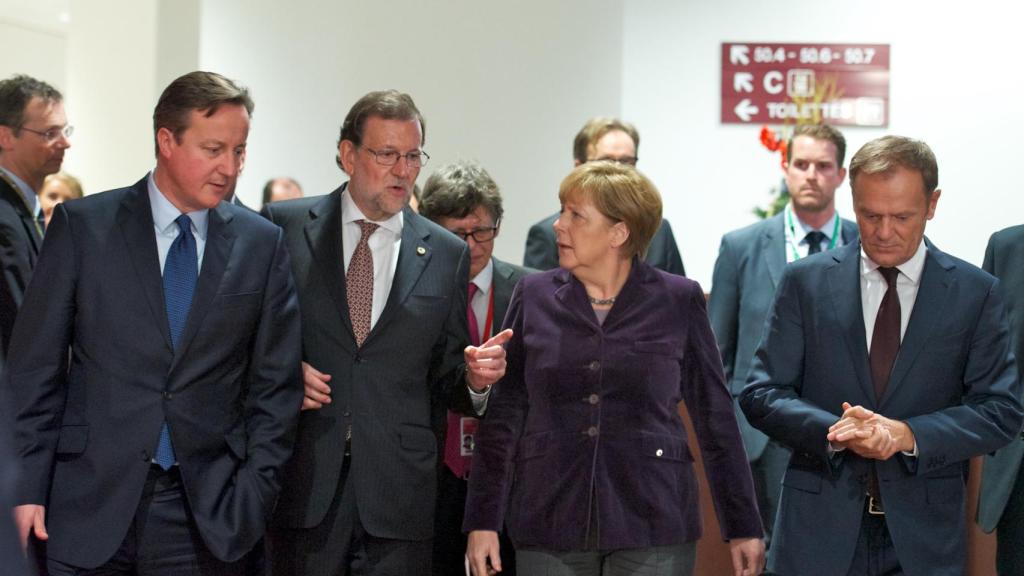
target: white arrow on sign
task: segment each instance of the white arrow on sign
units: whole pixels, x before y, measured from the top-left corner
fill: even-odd
[[[752,105],[749,99],[743,99],[737,105],[734,110],[738,118],[745,122],[749,122],[753,114],[757,114],[759,110],[757,106]]]
[[[748,55],[749,49],[747,45],[732,45],[730,48],[730,64],[738,64],[745,65],[749,64],[749,59]]]
[[[735,92],[747,92],[749,93],[753,91],[753,74],[746,72],[738,72],[734,74],[734,82],[733,84]]]

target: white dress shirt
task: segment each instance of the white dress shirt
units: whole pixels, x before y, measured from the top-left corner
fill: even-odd
[[[367,219],[355,203],[346,189],[341,196],[341,216],[344,268],[346,274],[353,254],[361,236],[361,229],[357,221],[363,219],[380,225],[367,240],[373,259],[373,294],[370,327],[374,327],[384,308],[391,290],[397,265],[404,221],[403,213],[400,211],[383,221],[375,221]]]
[[[888,288],[885,279],[878,270],[879,266],[868,257],[862,247],[860,255],[860,282],[863,316],[868,350],[870,350],[876,317],[882,300]],[[906,331],[919,288],[926,255],[926,246],[922,240],[915,254],[906,262],[896,267],[899,271],[897,279],[897,288],[901,312],[901,342]]]
[[[809,245],[805,236],[812,231],[817,230],[824,234],[825,238],[821,243],[821,252],[830,249],[833,233],[836,237],[834,249],[843,245],[842,232],[842,225],[838,212],[834,212],[833,217],[826,222],[821,228],[815,228],[803,222],[792,209],[791,204],[787,204],[784,210],[784,225],[786,245],[786,253],[787,263],[806,257],[809,251]]]

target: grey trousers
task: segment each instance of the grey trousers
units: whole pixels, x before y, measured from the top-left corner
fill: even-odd
[[[695,560],[696,544],[692,542],[680,545],[611,551],[595,551],[563,552],[534,549],[517,549],[516,554],[517,571],[521,574],[535,576],[692,576]]]

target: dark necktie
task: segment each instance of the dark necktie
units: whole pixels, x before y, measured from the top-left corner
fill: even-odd
[[[346,275],[346,293],[350,316],[357,345],[360,347],[370,332],[372,311],[373,293],[373,274],[374,270],[372,253],[368,245],[368,240],[371,234],[378,228],[378,224],[362,220],[357,220],[361,230],[361,236],[352,255]]]
[[[471,461],[472,446],[470,440],[464,436],[474,430],[477,424],[476,418],[464,417],[457,413],[449,410],[447,420],[447,428],[444,459],[446,465],[456,477],[464,479],[468,477]],[[467,315],[467,321],[469,332],[469,341],[474,346],[479,346],[481,341],[478,321],[472,305],[473,299],[478,290],[478,286],[470,281],[468,288]]]
[[[45,233],[46,222],[45,221],[45,215],[41,209],[37,214],[36,217],[38,227],[41,232]]]
[[[887,387],[892,369],[900,347],[901,323],[901,308],[897,288],[897,281],[899,273],[898,268],[877,268],[887,282],[887,289],[882,299],[874,325],[869,355],[872,378],[876,399],[881,399]]]
[[[821,252],[821,243],[827,238],[823,232],[817,230],[813,230],[804,237],[808,245],[808,255],[815,254]]]
[[[175,351],[179,350],[180,339],[187,321],[198,277],[197,245],[191,229],[191,219],[184,214],[175,219],[179,229],[179,234],[173,242],[167,255],[164,267],[163,280],[165,304],[172,345]],[[160,434],[154,460],[164,470],[169,469],[176,460],[167,423],[163,423]]]

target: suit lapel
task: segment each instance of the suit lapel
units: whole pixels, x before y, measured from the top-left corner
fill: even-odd
[[[391,290],[385,307],[380,317],[367,337],[367,342],[391,320],[407,299],[431,259],[432,249],[429,243],[430,232],[422,223],[419,216],[406,207],[403,213],[402,241]]]
[[[860,291],[859,260],[859,241],[831,251],[834,263],[826,272],[829,293],[832,299],[833,306],[838,322],[838,327],[845,340],[858,381],[867,398],[874,399],[874,391],[871,379]]]
[[[786,265],[786,252],[783,214],[778,214],[768,221],[763,234],[759,240],[761,244],[759,249],[765,260],[772,286],[773,293],[777,287]]]
[[[584,287],[581,283],[571,276],[570,272],[564,269],[560,269],[554,278],[556,283],[560,284],[555,290],[554,296],[569,312],[596,329],[601,329],[590,304]]]
[[[0,193],[7,197],[7,200],[16,210],[24,228],[26,234],[30,239],[33,254],[38,254],[41,247],[42,237],[38,222],[16,184],[7,178],[7,175],[0,171]]]
[[[946,302],[949,296],[951,280],[949,272],[955,265],[946,255],[929,244],[925,263],[920,280],[920,284],[908,325],[901,344],[886,391],[882,399],[882,404],[890,398],[905,378],[918,355],[924,350],[928,341],[935,333],[936,324],[941,315],[938,311],[954,308],[955,303]]]
[[[503,323],[504,317],[510,302],[515,283],[512,279],[514,273],[513,269],[497,259],[492,258],[494,273],[493,281],[494,299],[494,324],[492,332],[497,332]]]
[[[355,347],[355,338],[347,304],[342,236],[341,231],[341,194],[344,189],[343,185],[312,207],[309,216],[310,220],[305,227],[305,236],[316,265],[327,286],[328,292],[341,319],[341,323],[347,330],[353,347]]]
[[[143,293],[148,303],[155,322],[162,334],[168,351],[172,350],[164,297],[161,273],[153,219],[148,195],[147,178],[142,179],[126,192],[121,202],[116,219],[121,231],[132,266]]]
[[[203,255],[203,260],[187,321],[170,370],[172,370],[188,349],[191,342],[211,306],[220,286],[236,236],[232,223],[233,217],[223,202],[209,212],[207,237]]]

